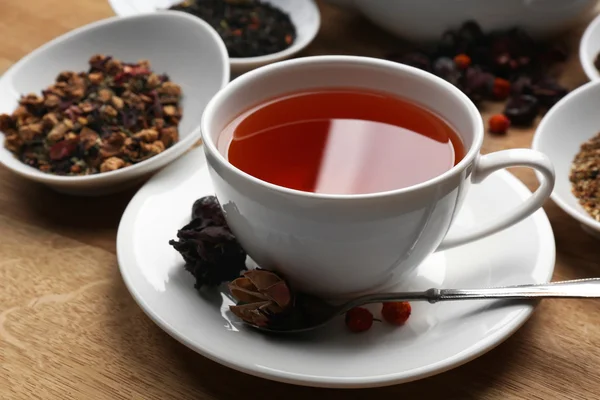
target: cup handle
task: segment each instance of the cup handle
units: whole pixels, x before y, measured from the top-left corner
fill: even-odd
[[[481,182],[492,173],[500,169],[511,167],[523,166],[532,168],[539,172],[541,176],[539,188],[534,192],[530,198],[506,215],[484,224],[480,227],[447,236],[436,251],[444,250],[486,237],[509,227],[526,218],[538,210],[549,197],[554,187],[555,179],[554,169],[548,157],[537,151],[529,149],[510,149],[489,154],[480,157],[471,176],[472,182],[476,184]]]

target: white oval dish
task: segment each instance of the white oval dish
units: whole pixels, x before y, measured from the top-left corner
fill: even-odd
[[[58,191],[78,195],[97,195],[115,192],[133,184],[171,162],[195,144],[201,138],[200,125],[202,111],[211,98],[229,82],[229,69],[225,45],[215,30],[203,21],[183,13],[170,11],[122,18],[113,17],[84,26],[67,33],[38,48],[11,67],[0,79],[0,113],[12,113],[17,106],[21,94],[38,93],[53,83],[60,71],[82,71],[88,69],[88,60],[93,54],[102,53],[113,56],[123,61],[134,62],[140,59],[148,59],[153,70],[158,73],[166,73],[172,81],[182,86],[183,96],[182,100],[183,116],[179,126],[180,141],[158,155],[139,163],[119,170],[84,176],[59,176],[42,172],[23,163],[4,147],[4,135],[0,133],[0,162],[19,175],[47,185]]]
[[[532,147],[548,156],[555,168],[556,176],[555,186],[551,197],[554,202],[567,213],[580,222],[587,232],[600,236],[600,222],[592,218],[579,204],[577,199],[572,193],[569,178],[570,169],[573,159],[580,149],[580,145],[600,132],[600,115],[597,111],[597,106],[600,102],[600,81],[593,81],[571,92],[550,109],[539,124],[533,139]]]
[[[485,353],[513,334],[531,315],[535,303],[490,301],[452,302],[435,304],[413,303],[413,312],[407,324],[400,328],[378,323],[365,334],[352,334],[345,329],[342,318],[309,335],[280,337],[262,334],[244,326],[227,310],[232,301],[223,293],[209,291],[202,296],[195,290],[193,277],[184,270],[182,257],[167,243],[189,221],[193,202],[204,195],[214,194],[202,148],[197,148],[163,170],[144,185],[130,202],[120,222],[117,239],[117,253],[121,274],[134,299],[153,321],[177,340],[202,355],[227,366],[256,376],[288,383],[310,386],[344,388],[361,388],[391,385],[427,377],[461,365]],[[432,287],[461,288],[548,282],[553,274],[555,255],[554,237],[545,213],[540,209],[531,217],[499,233],[470,244],[434,254],[419,267],[410,284],[398,289],[421,290]],[[522,203],[531,194],[520,181],[505,171],[498,171],[469,192],[455,226],[459,230],[476,226],[479,220],[496,217]]]
[[[600,79],[600,73],[594,64],[594,61],[600,52],[600,14],[588,25],[580,41],[579,50],[579,54],[580,62],[585,73],[590,80],[595,80]]]
[[[297,30],[297,36],[293,44],[288,48],[280,52],[258,57],[238,58],[230,58],[231,74],[238,75],[258,67],[286,59],[296,54],[304,49],[314,39],[318,32],[320,27],[320,14],[319,9],[314,0],[263,0],[267,3],[272,4],[287,13],[290,17]],[[181,3],[182,0],[108,0],[113,10],[117,15],[124,16],[134,15],[142,13],[149,13],[165,9],[175,4]]]

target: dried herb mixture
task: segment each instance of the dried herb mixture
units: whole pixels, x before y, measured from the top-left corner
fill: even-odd
[[[581,145],[580,151],[575,157],[573,161],[569,178],[572,184],[572,193],[578,198],[579,202],[589,215],[597,221],[600,221],[600,133]]]
[[[144,60],[134,63],[125,63],[110,56],[95,55],[89,59],[90,69],[86,72],[63,71],[58,75],[54,84],[42,91],[42,95],[28,94],[20,99],[18,108],[10,115],[0,114],[0,129],[6,136],[5,147],[23,162],[44,172],[62,175],[86,175],[117,170],[145,160],[160,153],[178,141],[178,125],[182,115],[180,104],[181,88],[166,76],[152,72],[149,62]]]
[[[219,34],[225,43],[230,57],[239,58],[262,56],[282,51],[289,47],[296,40],[296,30],[289,16],[284,12],[268,3],[257,0],[187,0],[171,7],[170,9],[190,13],[208,22]]]
[[[434,46],[407,53],[390,54],[389,59],[416,67],[431,72],[453,84],[461,90],[476,103],[486,100],[499,101],[507,100],[503,114],[508,118],[512,126],[529,126],[540,113],[551,107],[568,93],[567,89],[561,86],[554,78],[555,66],[567,59],[566,47],[560,44],[536,41],[520,28],[488,33],[484,33],[476,22],[468,21],[457,29],[446,31]],[[504,133],[508,127],[505,123],[501,130],[497,123],[489,129],[495,133]]]

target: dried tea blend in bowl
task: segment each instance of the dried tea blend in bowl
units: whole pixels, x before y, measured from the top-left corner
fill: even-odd
[[[151,71],[149,62],[144,60],[134,63],[126,63],[106,55],[94,55],[89,61],[90,69],[86,72],[63,71],[57,77],[55,83],[42,91],[42,95],[28,94],[20,99],[18,108],[10,115],[0,114],[0,129],[6,136],[4,146],[24,163],[45,172],[61,175],[87,175],[116,170],[145,160],[160,153],[178,141],[178,127],[182,114],[180,103],[182,89],[165,75],[159,75]]]
[[[230,57],[239,58],[256,57],[276,53],[284,50],[292,45],[296,38],[296,30],[289,16],[277,7],[259,0],[187,0],[169,8],[173,10],[187,12],[208,22],[219,34],[225,43]]]
[[[581,205],[589,215],[597,221],[600,221],[600,133],[583,144],[582,144],[579,152],[575,157],[573,161],[569,178],[572,185],[572,192],[579,201]]]
[[[561,43],[538,42],[520,28],[488,33],[484,33],[476,22],[468,21],[457,29],[446,31],[435,45],[418,51],[389,55],[389,59],[416,67],[431,72],[453,84],[460,89],[476,103],[486,100],[499,101],[507,101],[504,114],[514,126],[530,126],[538,115],[551,107],[567,94],[567,89],[558,84],[552,75],[554,66],[566,60],[567,56],[566,48]],[[490,129],[502,133],[506,130]]]

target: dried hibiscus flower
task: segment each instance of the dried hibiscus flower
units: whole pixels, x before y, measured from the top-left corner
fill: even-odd
[[[258,326],[267,326],[273,318],[280,316],[292,308],[292,297],[291,292],[286,282],[276,274],[267,270],[257,269],[244,272],[243,276],[236,279],[229,284],[229,289],[233,297],[238,301],[238,305],[230,306],[230,310],[241,319],[248,323]]]
[[[196,201],[192,209],[192,221],[178,231],[177,236],[179,240],[172,240],[168,242],[181,254],[185,261],[185,267],[196,279],[195,287],[199,290],[204,286],[216,286],[222,283],[231,281],[239,277],[241,272],[245,270],[246,254],[227,225],[219,203],[215,196],[206,196]]]

